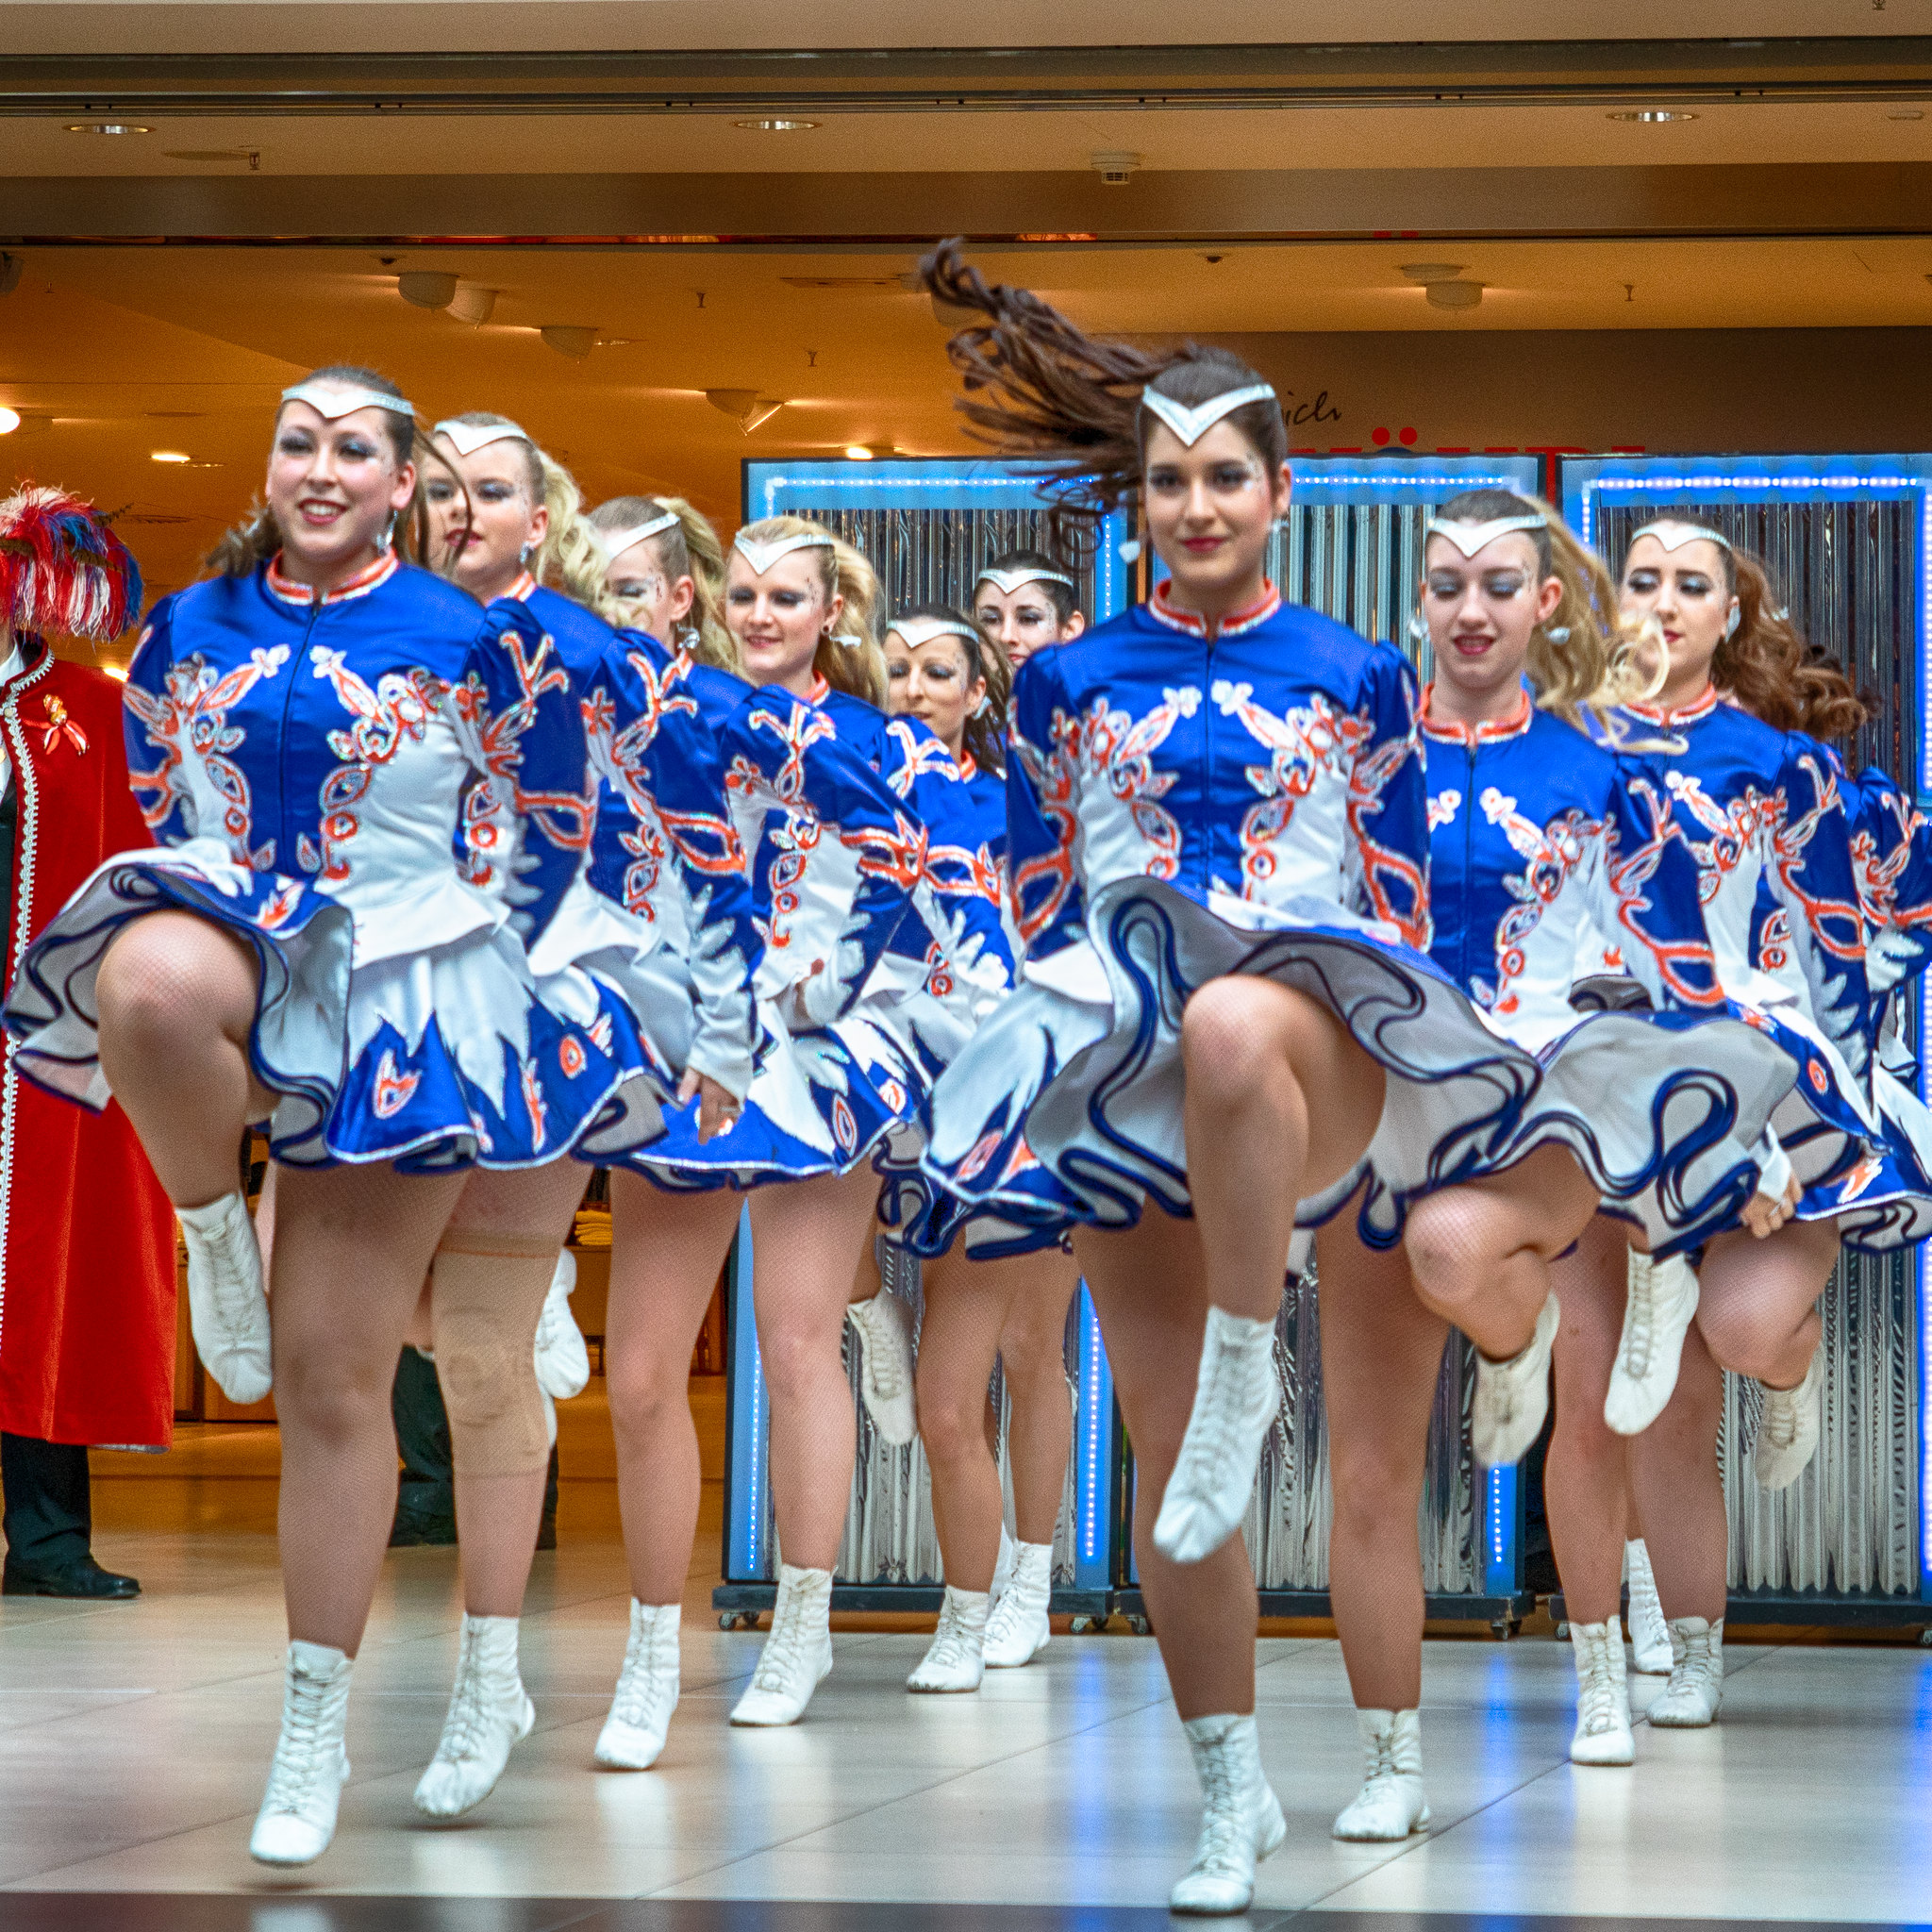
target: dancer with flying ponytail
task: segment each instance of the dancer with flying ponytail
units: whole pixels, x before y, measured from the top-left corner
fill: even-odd
[[[234,1168],[243,1127],[263,1125],[280,1173],[274,1253],[274,1381],[282,1440],[281,1544],[291,1638],[280,1738],[250,1849],[263,1863],[305,1865],[328,1846],[349,1767],[343,1733],[350,1680],[395,1506],[397,1471],[389,1393],[402,1338],[472,1168],[546,1169],[641,1074],[627,1016],[531,969],[529,958],[578,872],[587,821],[584,735],[567,678],[547,641],[503,638],[466,592],[403,560],[423,547],[413,411],[391,383],[346,365],[317,371],[281,397],[261,509],[211,559],[217,575],[162,601],[150,615],[125,687],[130,771],[159,847],[109,859],[31,948],[7,1009],[22,1070],[81,1101],[121,1100],[180,1216],[211,1368],[237,1400],[268,1391],[270,1331],[258,1251]],[[491,1282],[450,1354],[486,1368],[512,1346]]]
[[[1025,983],[981,1029],[937,1088],[926,1172],[974,1208],[1048,1225],[1067,1223],[1101,1322],[1138,1469],[1135,1535],[1141,1577],[1203,1786],[1206,1812],[1195,1862],[1171,1897],[1178,1911],[1240,1912],[1286,1826],[1262,1771],[1254,1717],[1255,1583],[1236,1530],[1280,1398],[1272,1352],[1285,1268],[1301,1264],[1309,1227],[1348,1205],[1377,1245],[1399,1241],[1410,1204],[1446,1174],[1470,1176],[1519,1162],[1565,1126],[1569,1101],[1526,1051],[1491,1032],[1468,997],[1429,960],[1428,840],[1412,675],[1398,655],[1281,600],[1262,572],[1270,528],[1288,504],[1287,433],[1274,391],[1224,350],[1154,351],[1091,340],[1025,291],[988,288],[949,244],[926,264],[928,287],[989,320],[953,339],[969,419],[1003,455],[1050,465],[1063,523],[1080,523],[1136,499],[1170,577],[1148,605],[1030,661],[1016,683],[1009,815],[1014,897],[1027,950]],[[1481,1349],[1504,1361],[1531,1343],[1542,1298],[1515,1291],[1459,1310]]]

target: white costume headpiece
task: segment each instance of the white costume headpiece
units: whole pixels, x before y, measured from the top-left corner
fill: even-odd
[[[675,512],[667,512],[641,525],[611,531],[594,530],[608,561],[613,559],[636,544],[679,525],[681,521]]]
[[[897,633],[910,649],[916,649],[941,636],[957,636],[977,644],[980,635],[972,624],[956,618],[926,615],[894,618],[887,626],[887,635]]]
[[[1148,388],[1142,390],[1140,401],[1174,433],[1184,445],[1191,448],[1210,427],[1233,411],[1252,402],[1277,399],[1271,385],[1260,383],[1227,391],[1191,408]]]
[[[1501,535],[1518,531],[1541,530],[1547,527],[1546,519],[1539,512],[1492,519],[1482,523],[1452,522],[1431,517],[1425,525],[1425,536],[1441,535],[1453,543],[1467,560],[1473,558],[1489,543]]]
[[[1074,577],[1068,574],[1043,567],[1023,567],[1009,572],[988,566],[979,570],[977,581],[991,582],[1004,594],[1010,594],[1029,582],[1043,581],[1058,583],[1072,589],[1077,588]]]
[[[405,399],[361,385],[338,383],[331,378],[306,380],[282,391],[280,400],[284,403],[299,399],[313,408],[329,423],[363,408],[376,408],[414,419],[414,407]]]
[[[1653,537],[1667,553],[1672,553],[1692,541],[1709,541],[1726,552],[1731,552],[1733,547],[1727,539],[1717,531],[1699,525],[1670,520],[1648,522],[1634,531],[1629,541],[1632,547],[1639,539],[1647,536]]]
[[[446,438],[465,459],[480,449],[501,441],[516,440],[535,447],[528,435],[518,425],[509,422],[472,425],[454,419],[447,419],[434,425],[433,434]]]
[[[815,547],[833,547],[834,540],[828,532],[813,531],[763,542],[748,540],[741,532],[734,536],[733,548],[746,558],[757,575],[763,576],[785,556],[801,549]]]

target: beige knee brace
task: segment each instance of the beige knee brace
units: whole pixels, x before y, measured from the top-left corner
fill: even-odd
[[[435,1362],[450,1424],[454,1468],[459,1475],[481,1476],[517,1475],[548,1467],[548,1433],[533,1358],[536,1329],[559,1251],[555,1241],[511,1233],[451,1227],[445,1232],[432,1265],[432,1302]]]

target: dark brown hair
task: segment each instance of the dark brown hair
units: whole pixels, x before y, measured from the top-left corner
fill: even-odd
[[[1038,550],[1020,548],[1008,550],[991,558],[982,568],[974,587],[975,601],[978,585],[992,571],[1010,573],[1036,570],[1057,572],[1066,575],[1076,575],[1074,568]],[[1079,608],[1078,591],[1074,585],[1046,579],[1038,581],[1038,588],[1051,604],[1056,615],[1057,627],[1063,628]]]
[[[1011,458],[1037,460],[1050,504],[1048,532],[1056,547],[1091,555],[1100,517],[1139,496],[1149,412],[1141,404],[1144,390],[1193,408],[1264,378],[1228,351],[1190,341],[1160,351],[1091,337],[1028,291],[988,283],[963,258],[958,238],[942,243],[920,264],[924,285],[942,306],[984,313],[989,321],[960,330],[948,343],[948,355],[962,375],[966,393],[955,403],[981,441]],[[1277,401],[1263,397],[1234,409],[1226,418],[1251,444],[1272,477],[1288,457],[1286,426]]]
[[[957,623],[971,632],[971,636],[954,635],[951,641],[958,644],[965,661],[968,686],[983,678],[986,684],[985,710],[965,719],[963,745],[978,766],[1004,776],[1012,669],[1003,646],[969,614],[942,603],[925,601],[897,612],[886,628],[888,636],[899,620],[940,620]]]
[[[1727,593],[1738,597],[1740,617],[1735,633],[1719,643],[1711,667],[1712,683],[1754,715],[1781,731],[1798,730],[1822,741],[1850,737],[1865,722],[1868,708],[1844,673],[1819,648],[1808,644],[1780,606],[1766,564],[1754,554],[1735,549],[1706,525],[1673,518],[1658,518],[1679,528],[1698,531],[1710,541],[1720,558]]]

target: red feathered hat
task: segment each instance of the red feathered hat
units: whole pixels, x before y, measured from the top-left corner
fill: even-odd
[[[32,631],[49,629],[103,641],[121,635],[138,616],[143,596],[140,571],[130,552],[89,504],[61,491],[29,485],[0,504],[0,625]]]

